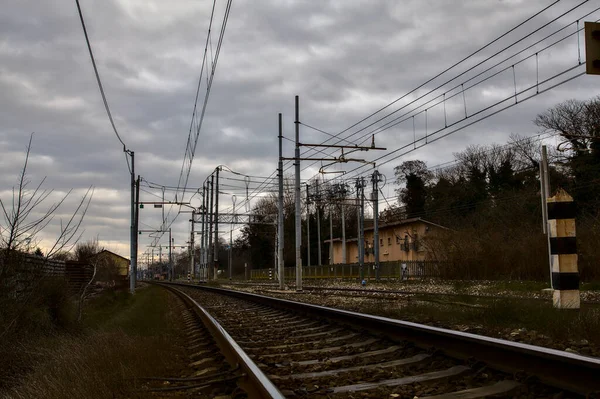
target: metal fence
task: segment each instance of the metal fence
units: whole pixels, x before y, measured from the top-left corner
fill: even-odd
[[[443,263],[436,261],[392,261],[394,262],[380,262],[379,279],[389,280],[393,279],[402,280],[408,280],[439,277],[440,273],[440,268],[443,267]],[[333,265],[313,266],[303,266],[303,279],[356,279],[360,278],[360,268],[359,264],[337,264]],[[276,270],[272,268],[251,270],[251,280],[276,280]],[[377,276],[374,263],[364,264],[364,277],[367,279],[373,279]],[[287,267],[283,270],[285,279],[295,279],[296,273],[296,267]]]

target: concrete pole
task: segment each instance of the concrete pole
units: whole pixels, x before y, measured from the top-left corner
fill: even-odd
[[[206,207],[205,202],[206,204],[206,188],[204,183],[202,189],[202,193],[203,199],[202,197],[201,214],[201,225],[200,246],[201,244],[200,253],[200,264],[199,279],[204,279],[203,272],[204,274],[204,263],[205,247],[204,243],[205,235],[205,227]]]
[[[204,263],[203,276],[205,281],[208,280],[209,244],[209,223],[210,225],[209,218],[210,213],[209,204],[209,198],[210,192],[208,178],[205,183],[205,190],[206,188],[204,215],[205,219],[204,228]]]
[[[232,278],[232,239],[233,223],[230,226],[230,231],[229,252],[229,259],[228,268],[229,280],[233,279]],[[232,222],[234,222],[236,217],[235,214],[236,197],[234,194],[232,197],[232,201],[233,215]]]
[[[137,266],[138,262],[138,237],[139,215],[139,196],[140,178],[139,174],[136,182],[135,203],[135,211],[134,234],[134,254],[133,271],[132,276],[133,274],[133,281],[134,289],[135,291],[135,286],[137,281],[138,275],[137,276],[138,270]]]
[[[214,266],[212,270],[214,274],[213,274],[215,281],[217,278],[217,272],[219,265],[218,252],[219,254],[219,238],[218,240],[219,226],[218,218],[219,212],[219,175],[220,167],[216,167],[216,178],[215,201],[215,230],[214,235],[215,233],[214,240]]]
[[[347,264],[346,242],[345,225],[345,206],[343,202],[342,201],[341,210],[341,218],[342,240],[342,264]],[[342,200],[345,201],[345,198]]]
[[[546,201],[549,196],[546,189],[547,163],[546,150],[546,146],[542,146],[542,152],[541,161],[539,165],[540,185],[540,193],[542,208],[542,228],[543,234],[547,234],[547,203]]]
[[[284,203],[283,198],[284,194],[283,189],[283,159],[282,142],[283,138],[282,133],[282,115],[280,112],[278,115],[279,133],[278,137],[279,147],[279,160],[278,164],[279,184],[278,207],[278,228],[277,251],[278,273],[279,287],[282,291],[284,288],[284,261],[283,257],[284,249],[284,214],[283,209]]]
[[[360,214],[359,223],[359,245],[360,249],[359,256],[359,263],[360,275],[361,283],[364,279],[364,256],[365,252],[364,249],[365,245],[364,232],[364,188],[365,186],[364,177],[361,177],[359,185],[360,187],[359,194],[360,192],[360,203],[359,210]]]
[[[173,279],[173,273],[172,254],[172,232],[170,227],[169,229],[169,281],[172,281]]]
[[[130,178],[131,182],[131,201],[130,205],[131,209],[130,239],[130,268],[129,272],[130,284],[130,291],[133,295],[135,292],[135,278],[133,273],[135,265],[135,233],[136,235],[134,224],[135,226],[135,185],[134,152],[130,151],[129,153],[131,157],[131,174]]]
[[[212,174],[210,182],[210,195],[209,218],[209,232],[208,237],[209,243],[208,248],[207,271],[207,280],[210,281],[212,277],[211,272],[213,260],[213,234],[212,236],[213,230],[213,219],[214,215],[213,211],[214,185],[214,174]]]
[[[375,262],[376,280],[379,281],[380,275],[379,276],[380,260],[380,250],[379,237],[378,214],[378,193],[379,171],[375,170],[372,176],[372,183],[373,191],[372,195],[374,218],[374,252]]]
[[[306,188],[306,199],[307,219],[306,223],[307,233],[307,266],[311,266],[311,259],[310,255],[311,249],[310,244],[310,203],[309,190],[309,186],[307,183]]]
[[[320,211],[319,207],[321,198],[320,197],[319,183],[318,178],[315,183],[315,187],[316,191],[315,194],[316,198],[315,205],[316,209],[317,227],[317,233],[318,253],[318,266],[322,265],[321,242],[320,216]]]
[[[549,197],[550,187],[549,189],[548,168],[547,150],[545,144],[542,148],[542,154],[540,165],[540,179],[541,187],[543,228],[543,233],[547,235],[549,243],[550,241],[548,230],[548,209],[547,200]],[[554,288],[554,283],[552,277],[553,273],[552,264],[552,258],[551,255],[549,259],[550,279],[550,284],[551,288]]]
[[[194,262],[195,258],[194,249],[194,236],[195,214],[195,210],[192,210],[191,228],[190,243],[190,277],[195,278]]]
[[[295,231],[296,275],[296,291],[302,291],[302,270],[301,247],[301,201],[300,178],[300,150],[299,127],[299,97],[295,95]]]
[[[359,267],[360,269],[361,261],[361,251],[362,251],[360,239],[361,233],[360,218],[361,220],[360,203],[360,178],[357,178],[355,185],[356,191],[356,199],[357,221],[357,251]]]
[[[330,201],[329,208],[329,219],[330,235],[329,256],[329,265],[333,265],[333,255],[334,257],[333,248],[333,208],[332,204]]]

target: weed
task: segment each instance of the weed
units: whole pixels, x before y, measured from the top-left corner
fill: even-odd
[[[581,284],[581,290],[584,291],[600,291],[600,281],[594,281],[586,283],[585,282]]]
[[[169,369],[181,355],[181,349],[175,346],[173,336],[176,332],[172,323],[171,315],[173,299],[168,292],[158,287],[149,287],[137,291],[135,296],[117,292],[105,292],[86,306],[82,330],[46,337],[41,335],[21,340],[18,345],[0,347],[3,363],[8,358],[10,366],[8,370],[2,370],[4,392],[0,391],[0,397],[15,399],[35,397],[47,399],[70,398],[102,398],[119,396],[138,397],[129,391],[136,388],[135,378],[141,376],[157,376],[170,374]],[[11,362],[10,356],[17,359],[17,363]]]

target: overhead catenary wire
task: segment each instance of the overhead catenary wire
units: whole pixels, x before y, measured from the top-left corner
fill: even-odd
[[[517,41],[507,46],[469,68],[458,75],[451,78],[445,82],[419,96],[403,106],[368,125],[363,127],[345,138],[347,139],[363,131],[379,122],[400,111],[410,105],[413,104],[431,94],[460,77],[493,58],[530,36],[553,23],[589,1],[585,0],[536,29]],[[444,98],[440,103],[445,103],[445,93],[451,92],[465,83],[467,83],[475,78],[480,76],[514,57],[531,48],[552,36],[562,31],[576,22],[574,21],[566,26],[561,28],[522,50],[495,64],[465,81],[456,85],[451,89],[444,92]],[[380,127],[361,136],[358,140],[364,139],[368,140],[373,134],[377,134],[384,130]],[[598,7],[596,9],[578,18],[578,20],[586,17],[598,11]],[[405,120],[409,119],[414,115],[410,115],[415,111],[408,111],[403,115],[408,115]],[[435,98],[430,100],[426,103],[421,105],[416,109],[442,96],[442,93]],[[302,169],[304,170],[316,164],[316,162],[314,162]],[[567,38],[572,35],[570,35],[552,44],[554,45]],[[415,89],[399,99],[401,99],[415,91]],[[349,129],[346,129],[334,136],[337,136]],[[454,95],[460,95],[463,92],[459,92]],[[491,77],[487,77],[484,81]],[[332,153],[328,155],[333,155],[333,151]],[[543,51],[543,49],[538,51]],[[324,141],[329,141],[329,139]],[[339,140],[336,144],[340,142]]]
[[[178,189],[175,196],[176,200],[183,200],[186,192],[193,159],[195,155],[198,140],[206,111],[215,74],[227,24],[232,4],[232,0],[227,0],[226,7],[223,17],[217,47],[211,61],[210,78],[207,74],[207,85],[199,120],[197,114],[197,98],[195,102],[191,125],[195,128],[189,131],[184,157],[177,187]],[[212,24],[214,13],[214,1],[211,15],[201,70],[197,92],[198,92],[202,83],[202,76],[206,63],[207,51],[211,38]],[[165,219],[169,219],[174,206],[170,206]],[[179,213],[178,212],[168,224],[170,228],[177,218]],[[182,196],[177,197],[180,191]],[[162,235],[157,240],[162,239]]]
[[[122,144],[124,153],[129,153],[126,145],[119,134],[113,118],[99,73],[93,52],[88,34],[79,0],[75,0],[80,20],[84,34],[88,50],[94,71],[97,83],[103,102],[106,112],[113,130],[118,140]],[[131,174],[131,167],[127,158],[127,164]]]
[[[260,189],[265,187],[268,186],[268,183],[262,182],[265,184],[260,185],[255,189],[257,193],[251,197],[255,197],[255,196],[260,194]],[[548,8],[553,5],[557,3],[559,1],[555,2],[549,6],[548,7]],[[484,119],[482,118],[477,121],[473,122],[473,123],[478,122],[478,121]],[[413,140],[413,145],[415,144],[416,140]],[[441,137],[445,137],[447,135],[445,135]],[[435,140],[442,138],[440,137]],[[271,176],[275,173],[277,172],[274,172]],[[415,150],[417,149],[419,148],[415,148]],[[255,193],[253,190],[253,194]],[[573,79],[575,78],[574,76]],[[360,166],[363,167],[365,166]],[[532,16],[531,18],[533,18]],[[506,109],[505,107],[504,109]],[[378,110],[377,112],[379,112]],[[387,156],[386,154],[385,156]],[[241,210],[241,207],[240,208]]]
[[[474,124],[482,120],[497,114],[511,107],[552,89],[583,75],[583,73],[563,79],[564,80],[542,90],[539,90],[539,86],[551,82],[555,79],[584,65],[578,61],[576,65],[566,69],[542,81],[538,81],[533,85],[508,96],[508,97],[478,111],[449,125],[443,127],[425,137],[419,139],[408,143],[375,159],[378,166],[382,166],[402,156],[412,152],[428,144],[430,144],[438,140]],[[495,107],[505,102],[534,89],[536,89],[535,93],[525,98],[521,97],[519,101],[497,110],[448,132],[440,136],[434,137],[448,128],[461,123]],[[407,150],[400,154],[383,162],[378,162],[401,150]],[[351,173],[365,167],[365,165],[360,165],[346,173]],[[555,42],[544,49],[547,49],[574,34],[572,34]],[[416,142],[421,142],[425,140],[424,144],[416,146]],[[600,9],[598,8],[586,15],[588,15]]]
[[[535,17],[543,12],[558,2],[558,0],[542,10],[535,14],[518,25],[508,32],[507,32],[477,51],[470,55],[465,58],[454,65],[448,68],[437,76],[424,83],[425,86],[429,81],[433,81],[436,78],[449,70],[453,68],[465,60],[476,54],[496,41],[500,40],[501,38],[505,36],[518,27],[524,24]],[[381,110],[374,112],[371,116],[377,113],[381,112]],[[394,104],[392,103],[386,107],[382,108],[384,109]],[[259,191],[261,187],[258,187],[255,191]],[[275,172],[270,176],[272,176],[277,172]],[[365,120],[369,118],[369,115]],[[396,103],[399,99],[395,101]],[[252,196],[255,197],[255,195]],[[419,88],[415,89],[416,90]]]

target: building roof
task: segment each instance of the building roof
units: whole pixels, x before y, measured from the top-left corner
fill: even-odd
[[[384,223],[379,224],[379,230],[389,227],[395,227],[414,223],[419,222],[434,226],[443,229],[447,230],[448,228],[426,220],[419,217],[411,218],[392,222]],[[332,240],[325,240],[324,243],[332,242],[341,241],[341,238],[335,238]],[[364,231],[369,231],[374,230],[374,226],[365,226]],[[356,238],[351,238],[346,240],[346,242],[350,242],[359,240]]]
[[[130,261],[130,260],[111,251],[104,249],[96,254],[95,256],[97,256],[104,253],[107,253],[111,255],[115,256],[124,260],[128,262],[129,265]]]
[[[411,224],[411,223],[420,222],[434,226],[444,229],[448,229],[448,228],[426,220],[419,217],[415,217],[417,218],[412,218],[386,223],[380,223],[379,225],[379,229],[381,229],[387,227],[394,227],[402,225]],[[372,230],[375,228],[372,226],[368,226],[370,227],[365,227],[365,231]]]

